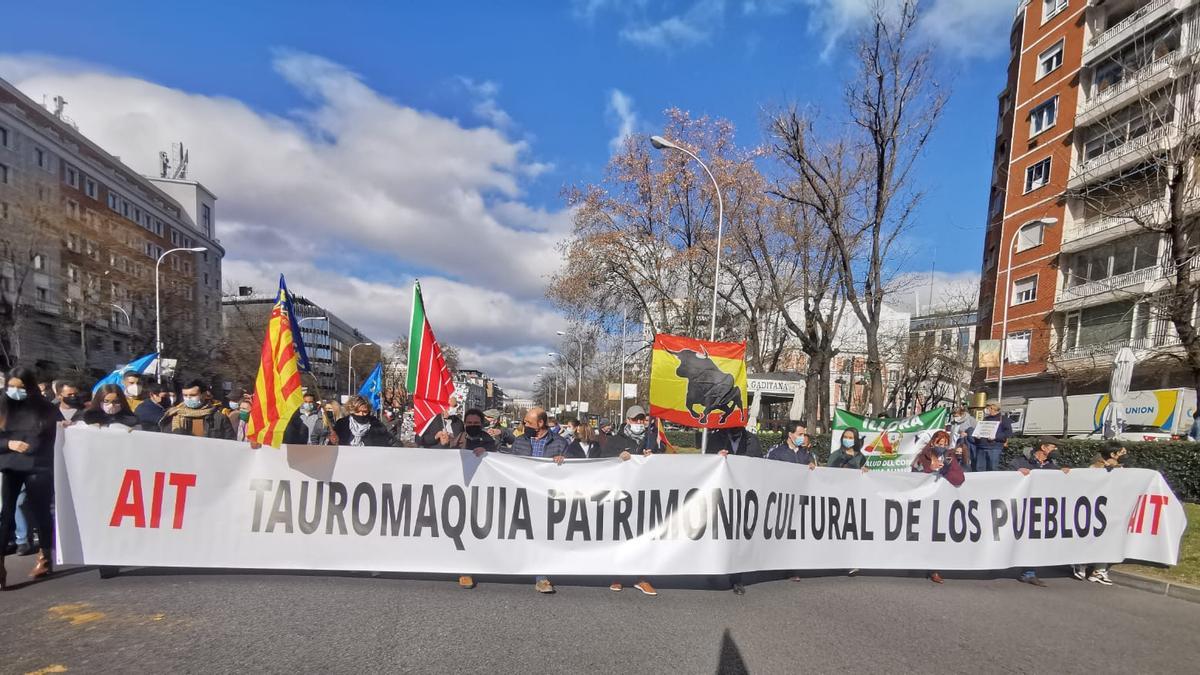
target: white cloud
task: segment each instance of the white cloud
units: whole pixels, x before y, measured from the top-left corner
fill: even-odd
[[[617,153],[624,145],[627,139],[635,133],[640,124],[632,97],[617,89],[611,89],[609,96],[609,100],[607,105],[606,114],[616,127],[616,133],[609,143],[610,153]]]
[[[632,20],[620,30],[619,36],[624,40],[640,46],[668,51],[678,48],[684,48],[708,42],[721,25],[725,8],[725,0],[696,0],[684,12],[651,20]]]
[[[458,80],[462,87],[476,99],[472,110],[475,115],[492,126],[501,129],[509,129],[514,125],[513,120],[509,114],[500,107],[498,100],[500,86],[492,81],[477,81],[467,77],[460,76]]]
[[[407,328],[408,271],[420,271],[436,330],[449,342],[488,355],[513,350],[546,350],[560,324],[543,297],[546,280],[561,265],[554,246],[570,229],[570,213],[546,210],[523,201],[524,184],[547,168],[532,158],[526,142],[509,137],[503,125],[512,121],[495,102],[496,84],[471,82],[485,126],[472,128],[387,98],[345,67],[311,54],[283,51],[275,55],[275,71],[307,98],[305,105],[285,115],[267,114],[233,98],[197,94],[84,64],[28,55],[0,55],[0,71],[33,99],[62,93],[82,132],[139,171],[154,173],[158,151],[180,140],[190,149],[189,177],[202,181],[218,195],[217,232],[227,250],[226,279],[271,288],[279,271],[288,273],[291,285],[381,341],[389,341]],[[526,389],[533,378],[520,382],[496,372],[511,389]],[[392,279],[397,286],[371,280]]]
[[[919,7],[921,14],[919,25],[920,31],[936,45],[956,52],[963,57],[991,56],[1008,48],[1006,37],[1016,6],[1016,0],[924,0]],[[750,15],[777,16],[804,8],[808,13],[809,29],[813,34],[823,36],[825,41],[823,54],[828,55],[844,36],[862,26],[869,18],[877,2],[883,2],[885,9],[899,4],[899,0],[745,0],[742,4],[743,14]]]
[[[903,274],[892,282],[886,301],[891,307],[908,312],[916,312],[919,308],[919,313],[923,315],[934,311],[950,309],[959,310],[977,306],[980,283],[980,276],[977,272],[965,271],[952,273],[942,272],[915,272]]]

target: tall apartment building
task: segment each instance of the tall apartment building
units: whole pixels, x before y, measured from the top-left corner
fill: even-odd
[[[312,379],[304,378],[305,386],[315,382],[322,395],[331,397],[349,391],[354,394],[382,357],[382,349],[360,331],[302,295],[294,295],[293,304],[311,366]],[[227,295],[222,298],[222,307],[226,350],[219,370],[224,387],[228,392],[253,391],[259,362],[260,351],[268,320],[277,298],[274,293],[257,293],[251,287],[239,287],[237,295]]]
[[[208,377],[221,330],[220,300],[222,248],[214,233],[215,196],[196,181],[144,177],[87,138],[64,115],[61,97],[51,112],[0,78],[0,368],[19,363],[36,367],[44,377],[74,377],[86,382],[108,373],[117,365],[154,350],[156,263],[170,249],[203,247],[203,253],[177,252],[166,255],[158,266],[164,357],[178,359],[178,377]]]
[[[1178,354],[1178,335],[1157,309],[1163,294],[1171,291],[1175,272],[1170,239],[1156,230],[1166,219],[1170,177],[1163,158],[1179,146],[1180,130],[1195,125],[1197,55],[1200,44],[1200,0],[1022,0],[1011,31],[1011,56],[1006,87],[1000,96],[991,199],[982,274],[978,339],[1008,339],[1010,356],[1002,374],[1005,400],[1058,395],[1065,383],[1073,394],[1105,390],[1113,357],[1121,347],[1130,346],[1140,358],[1133,383],[1134,389],[1187,385],[1190,379],[1171,357]],[[975,373],[990,395],[998,392],[1000,369],[988,367]]]

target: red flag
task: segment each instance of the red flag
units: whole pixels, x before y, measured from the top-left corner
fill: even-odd
[[[432,420],[449,408],[449,399],[454,390],[450,372],[426,316],[419,282],[414,282],[409,342],[407,387],[413,397],[414,415],[414,431],[419,436],[425,431]]]

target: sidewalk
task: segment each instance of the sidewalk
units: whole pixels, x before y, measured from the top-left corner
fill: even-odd
[[[1138,574],[1110,569],[1109,576],[1115,584],[1149,592],[1195,603],[1200,603],[1200,588],[1193,586],[1164,580]]]

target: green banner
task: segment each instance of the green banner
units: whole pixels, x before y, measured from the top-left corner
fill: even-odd
[[[925,413],[901,419],[864,417],[841,409],[835,410],[831,443],[831,451],[840,448],[843,432],[849,429],[857,430],[862,440],[862,452],[867,458],[867,465],[871,470],[894,471],[908,471],[914,458],[925,445],[934,432],[945,428],[948,409],[939,407]]]

